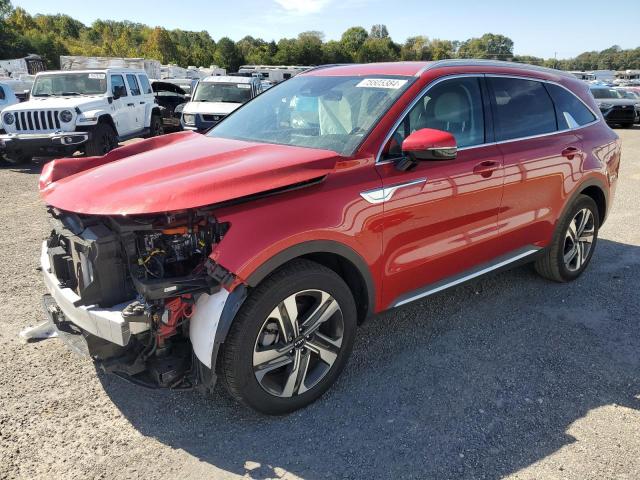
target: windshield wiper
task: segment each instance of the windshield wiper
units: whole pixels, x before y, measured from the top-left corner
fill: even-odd
[[[63,92],[59,95],[65,96],[69,96],[82,95],[81,93],[77,92]]]
[[[46,93],[43,93],[39,94],[35,94],[32,96],[39,97],[48,97],[52,95],[53,94]]]

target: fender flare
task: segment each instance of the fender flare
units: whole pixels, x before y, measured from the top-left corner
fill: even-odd
[[[213,295],[203,295],[196,303],[196,311],[190,322],[189,333],[194,353],[206,371],[207,386],[211,389],[216,380],[215,369],[220,345],[224,343],[237,313],[247,298],[250,287],[255,287],[272,272],[289,261],[302,256],[316,253],[330,253],[338,255],[351,262],[361,274],[367,289],[369,314],[373,313],[375,302],[375,289],[371,273],[365,261],[359,254],[349,247],[339,242],[327,240],[315,240],[294,245],[278,253],[259,266],[248,278],[246,284],[240,284],[229,293],[224,289]]]
[[[375,285],[373,281],[373,277],[367,264],[363,258],[354,250],[345,244],[332,240],[313,240],[294,245],[283,250],[266,261],[253,271],[245,281],[251,287],[255,287],[271,273],[286,263],[296,258],[307,255],[314,254],[330,253],[342,257],[354,265],[361,276],[367,289],[368,305],[367,313],[371,314],[375,308]]]
[[[604,181],[598,178],[590,177],[577,185],[569,196],[556,220],[556,229],[558,224],[558,223],[568,208],[573,204],[576,199],[586,188],[595,186],[603,193],[605,202],[605,211],[603,216],[600,220],[600,226],[602,226],[607,216],[610,209],[609,196],[609,191],[606,187]]]

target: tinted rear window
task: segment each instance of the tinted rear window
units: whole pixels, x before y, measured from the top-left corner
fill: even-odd
[[[139,75],[138,78],[139,78],[143,93],[148,94],[152,93],[152,88],[146,75]]]
[[[493,77],[487,79],[492,89],[496,107],[495,117],[496,139],[500,141],[533,136],[557,131],[557,125],[555,109],[550,97],[542,83],[537,81],[521,79]]]
[[[552,98],[556,108],[558,124],[560,129],[567,129],[585,125],[597,119],[592,112],[587,108],[585,104],[572,93],[560,86],[552,84],[547,84],[546,86]]]

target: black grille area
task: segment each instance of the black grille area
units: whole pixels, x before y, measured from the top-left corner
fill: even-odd
[[[61,128],[59,116],[59,111],[55,110],[39,110],[35,111],[19,111],[15,113],[15,123],[17,131],[36,131],[40,130],[44,131],[53,130],[58,130]]]
[[[202,119],[207,122],[218,122],[222,120],[225,116],[226,115],[218,115],[206,114],[202,114]]]
[[[632,122],[635,118],[635,108],[632,106],[626,106],[614,105],[605,115],[606,120],[612,122],[620,121],[623,122]]]

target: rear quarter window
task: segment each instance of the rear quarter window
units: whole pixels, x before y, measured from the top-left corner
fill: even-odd
[[[546,84],[547,89],[555,105],[556,109],[557,119],[559,127],[562,130],[570,128],[574,128],[588,124],[596,120],[595,116],[578,97],[564,88],[553,84]]]
[[[151,94],[153,93],[152,88],[148,79],[146,75],[138,75],[139,81],[140,81],[140,85],[144,94]]]
[[[524,79],[493,77],[488,79],[493,97],[495,112],[495,119],[496,141],[502,141],[550,133],[558,130],[555,108],[550,96],[542,83],[537,81]]]

